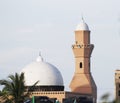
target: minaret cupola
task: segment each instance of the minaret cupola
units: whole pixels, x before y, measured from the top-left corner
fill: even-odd
[[[89,31],[89,27],[88,26],[85,22],[83,18],[82,18],[81,22],[78,24],[75,30],[76,31]]]

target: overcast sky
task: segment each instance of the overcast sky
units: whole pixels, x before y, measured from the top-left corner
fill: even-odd
[[[45,61],[46,61],[56,66],[61,72],[64,79],[65,90],[69,90],[69,84],[72,78],[75,69],[74,56],[71,47],[72,44],[74,44],[74,32],[76,25],[80,23],[82,15],[83,15],[85,21],[88,25],[91,31],[91,43],[95,45],[92,55],[91,60],[91,71],[96,83],[98,90],[98,101],[102,94],[108,92],[114,95],[114,74],[116,69],[120,69],[120,0],[0,0],[0,79],[6,78],[10,74],[20,71],[23,67],[27,65],[33,61],[35,61],[40,51]]]

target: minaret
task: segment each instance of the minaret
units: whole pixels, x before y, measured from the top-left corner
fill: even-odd
[[[97,88],[90,71],[90,59],[92,51],[94,47],[94,45],[92,44],[90,44],[90,31],[88,25],[84,22],[83,18],[82,21],[77,27],[75,31],[75,44],[73,45],[72,46],[73,51],[75,59],[75,70],[73,78],[70,84],[71,91],[73,92],[77,92],[83,94],[91,95],[93,98],[94,102],[96,102],[97,94]]]

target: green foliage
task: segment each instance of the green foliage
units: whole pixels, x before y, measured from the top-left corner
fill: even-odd
[[[3,79],[4,80],[0,80],[0,85],[3,85],[3,88],[1,92],[0,90],[0,98],[2,99],[3,103],[23,103],[26,98],[29,97],[29,91],[28,93],[27,89],[25,85],[25,82],[24,73],[21,73],[20,75],[17,73],[14,74],[16,75],[9,75],[7,80]]]

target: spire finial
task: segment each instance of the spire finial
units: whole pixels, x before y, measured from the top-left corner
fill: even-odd
[[[83,14],[82,12],[81,17],[82,22],[84,22],[84,19]]]
[[[83,17],[82,15],[82,20],[84,20]]]
[[[41,56],[41,52],[39,50],[39,56]]]
[[[83,18],[83,13],[81,17],[83,19],[81,20],[85,20]]]
[[[43,59],[41,55],[41,52],[39,50],[39,55],[37,59],[35,60],[38,62],[44,61],[43,60]]]

